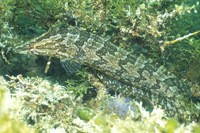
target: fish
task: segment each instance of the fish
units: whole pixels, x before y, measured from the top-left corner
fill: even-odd
[[[38,37],[32,39],[22,44],[15,46],[14,52],[21,54],[29,54],[47,56],[52,57],[59,58],[63,67],[68,72],[72,72],[76,71],[83,65],[90,67],[108,77],[106,82],[107,86],[114,84],[116,91],[128,97],[130,97],[138,101],[142,102],[148,106],[159,106],[164,109],[168,116],[173,116],[175,115],[182,116],[186,110],[185,107],[189,98],[191,97],[190,84],[189,84],[169,71],[161,65],[148,58],[141,54],[135,54],[134,51],[128,51],[122,47],[118,46],[111,42],[110,38],[98,35],[79,28],[67,25],[61,22],[57,22],[49,31],[45,33]],[[113,80],[108,79],[112,78]]]

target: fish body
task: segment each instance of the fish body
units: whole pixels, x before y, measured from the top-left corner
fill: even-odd
[[[80,63],[90,67],[103,73],[121,83],[126,85],[126,87],[115,87],[119,92],[129,97],[135,98],[137,101],[141,101],[144,103],[155,105],[161,105],[164,110],[170,115],[176,113],[182,114],[185,111],[184,106],[185,106],[184,97],[190,97],[190,86],[177,77],[173,74],[168,71],[163,67],[142,55],[138,55],[133,53],[113,44],[109,39],[101,36],[98,36],[92,33],[72,27],[67,27],[63,25],[55,25],[46,33],[23,44],[15,47],[15,52],[23,54],[30,54],[48,56],[58,58],[62,60],[66,60],[71,62]]]

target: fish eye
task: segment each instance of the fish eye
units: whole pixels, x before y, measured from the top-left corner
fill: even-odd
[[[30,51],[34,49],[34,46],[29,46],[28,49]]]

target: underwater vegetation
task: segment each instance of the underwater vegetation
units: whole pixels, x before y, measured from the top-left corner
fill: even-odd
[[[200,78],[200,66],[199,68],[200,64],[200,56],[199,56],[195,58],[190,67],[188,71],[187,72],[187,76],[188,80],[194,82],[199,80]]]
[[[199,98],[200,96],[200,89],[199,85],[200,77],[200,66],[199,68],[200,64],[200,56],[197,56],[192,63],[189,69],[186,74],[187,75],[187,79],[192,82],[192,92],[194,96]]]
[[[199,67],[200,43],[199,34],[192,36],[168,46],[161,52],[160,47],[167,43],[194,32],[200,30],[199,3],[197,0],[192,1],[184,0],[180,1],[170,0],[150,0],[146,1],[140,0],[120,0],[122,1],[102,0],[36,0],[32,1],[22,0],[0,0],[0,7],[0,79],[0,132],[80,132],[109,132],[113,133],[142,132],[154,132],[169,133],[176,132],[185,133],[192,132],[196,133],[200,132],[200,111],[199,95],[194,94],[200,94],[199,85],[200,76]],[[16,46],[32,38],[37,37],[48,30],[57,20],[65,22],[67,27],[74,27],[109,39],[113,44],[129,51],[149,57],[154,61],[167,68],[169,72],[173,72],[181,79],[191,81],[196,88],[193,94],[195,96],[189,104],[185,104],[184,108],[187,116],[183,116],[182,122],[175,118],[168,118],[166,113],[159,106],[153,107],[152,111],[148,111],[143,108],[142,103],[138,103],[122,94],[121,91],[127,93],[130,89],[118,89],[108,84],[101,83],[101,80],[92,80],[92,76],[99,78],[94,71],[82,69],[76,73],[65,73],[57,59],[53,59],[50,67],[46,75],[44,71],[48,59],[46,57],[16,54],[12,51]],[[110,87],[115,91],[111,94],[105,89]],[[113,97],[113,93],[118,93],[114,96]],[[94,94],[91,90],[95,90]],[[138,92],[141,89],[137,88]]]
[[[44,79],[36,77],[28,78],[30,77],[21,77],[21,75],[16,76],[18,77],[11,76],[7,82],[2,76],[1,79],[1,96],[4,96],[0,98],[1,105],[1,115],[0,120],[4,127],[8,122],[15,124],[15,127],[9,127],[9,129],[5,130],[5,133],[14,129],[14,131],[20,131],[22,130],[26,133],[31,132],[35,132],[25,126],[21,126],[21,123],[26,123],[32,128],[40,132],[62,132],[60,133],[69,132],[110,132],[114,133],[118,132],[122,133],[129,132],[169,132],[167,133],[176,132],[193,132],[197,133],[200,124],[194,122],[186,126],[184,124],[180,124],[177,120],[173,119],[168,119],[161,108],[156,108],[151,112],[146,111],[141,105],[143,104],[135,103],[134,109],[138,108],[137,113],[135,111],[129,110],[125,117],[121,117],[114,114],[104,113],[108,111],[91,106],[86,107],[87,105],[83,106],[81,97],[78,97],[73,94],[72,91],[65,90],[65,87],[58,84],[53,84]],[[8,105],[6,100],[8,95],[4,92],[11,90],[12,90],[12,94],[9,101],[10,104]],[[104,95],[99,95],[95,99],[99,102],[106,96]],[[5,108],[8,108],[10,113],[7,116],[8,119],[5,119],[5,114],[9,112],[5,112]],[[15,119],[19,119],[24,122],[15,121],[11,116]],[[119,97],[114,97],[115,100],[120,100]],[[123,112],[123,106],[120,106],[122,110]],[[1,128],[0,132],[1,131],[6,128]]]

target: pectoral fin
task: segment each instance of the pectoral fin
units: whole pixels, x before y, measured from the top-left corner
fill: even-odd
[[[80,69],[82,64],[79,62],[72,61],[64,59],[62,59],[60,60],[62,67],[67,71],[65,72],[71,73],[75,72]]]

